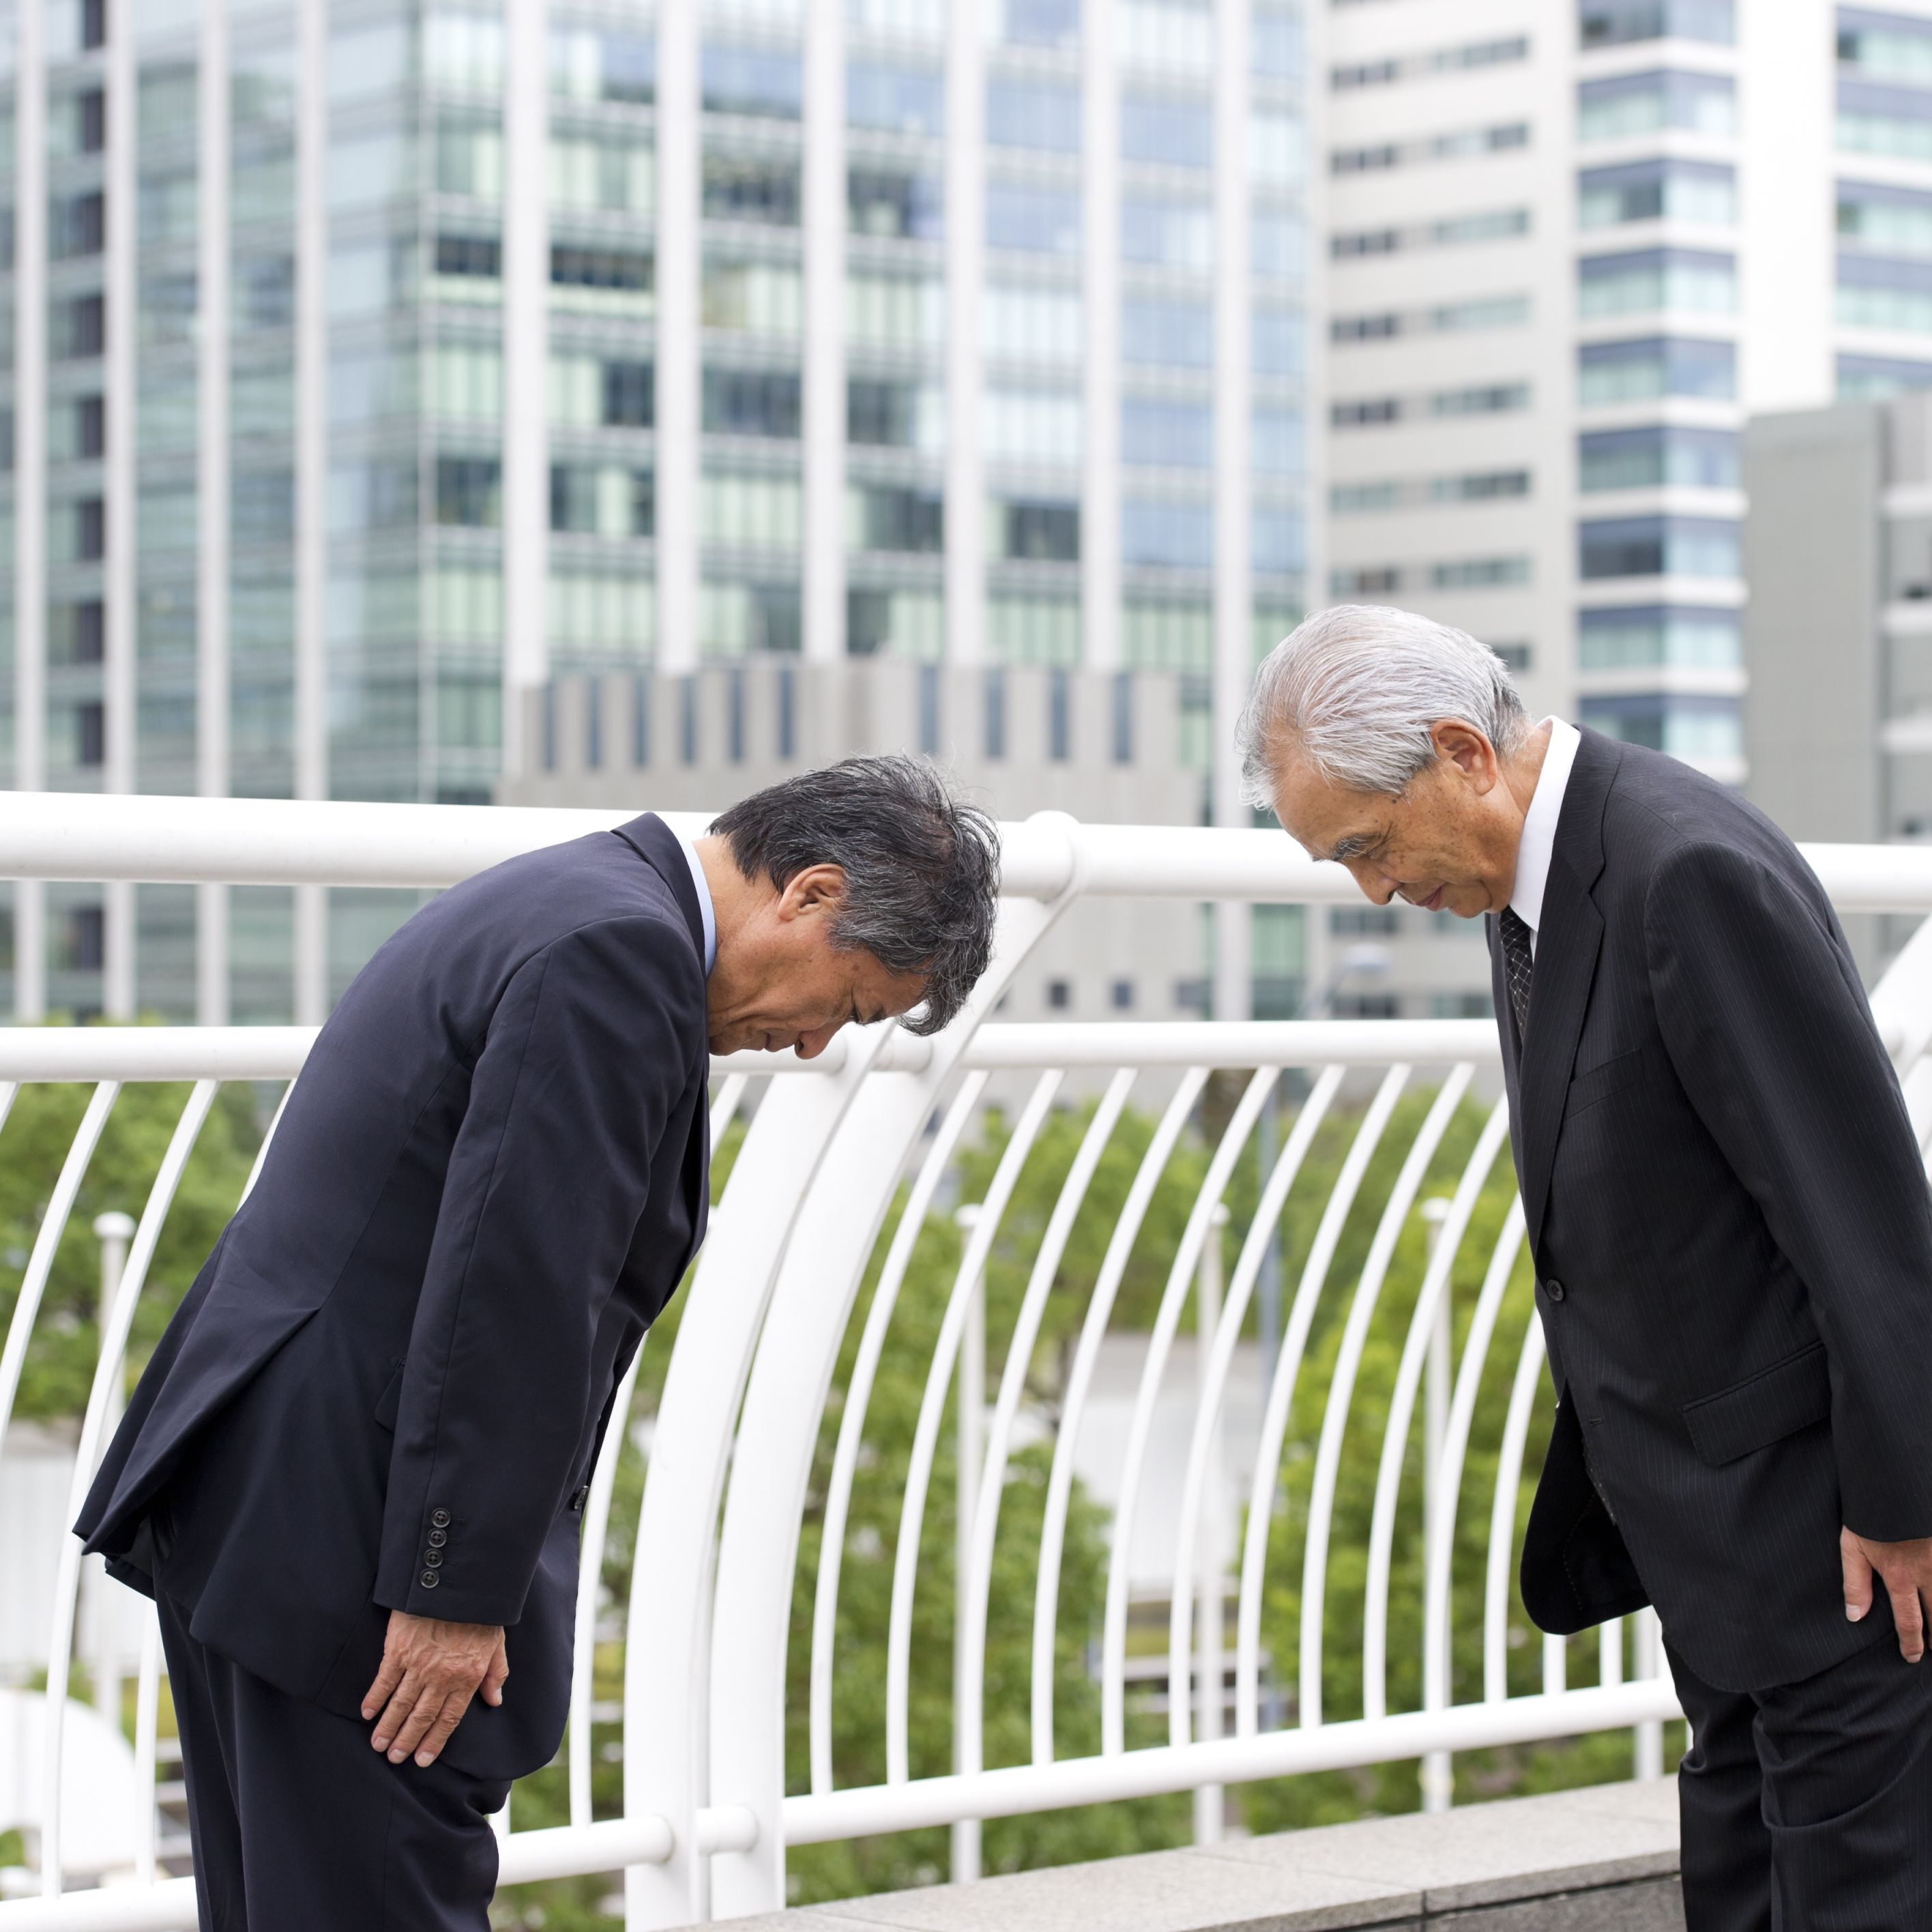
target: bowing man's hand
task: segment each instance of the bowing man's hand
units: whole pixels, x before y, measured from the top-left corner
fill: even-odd
[[[434,1762],[479,1689],[487,1705],[500,1706],[508,1672],[502,1628],[424,1618],[392,1610],[388,1626],[382,1663],[362,1702],[362,1715],[374,1724],[371,1745],[397,1765],[412,1754],[418,1767]]]
[[[1932,1606],[1932,1538],[1888,1543],[1863,1538],[1846,1528],[1840,1532],[1845,1612],[1851,1622],[1862,1620],[1874,1601],[1874,1574],[1881,1578],[1892,1606],[1900,1652],[1909,1663],[1918,1663],[1926,1651],[1928,1609]]]

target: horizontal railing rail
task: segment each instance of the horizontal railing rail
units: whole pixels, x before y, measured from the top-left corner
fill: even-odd
[[[1355,895],[1346,873],[1301,860],[1280,835],[1082,826],[1052,817],[1006,828],[1009,893],[996,962],[958,1024],[931,1040],[890,1028],[848,1031],[816,1060],[740,1054],[713,1060],[712,1126],[730,1168],[696,1276],[621,1389],[586,1512],[572,1717],[558,1770],[568,1822],[502,1833],[504,1884],[621,1870],[632,1932],[782,1904],[789,1859],[831,1841],[949,1827],[956,1876],[976,1869],[981,1829],[1021,1814],[1424,1760],[1424,1790],[1446,1802],[1453,1754],[1629,1730],[1635,1769],[1655,1772],[1675,1701],[1648,1612],[1584,1639],[1522,1648],[1514,1556],[1548,1392],[1501,1106],[1494,1027],[1480,1020],[1013,1024],[987,1018],[1028,950],[1071,902],[1102,892],[1322,900]],[[144,1303],[180,1292],[182,1259],[166,1243],[217,1148],[230,1203],[261,1169],[222,1086],[298,1078],[314,1028],[93,1027],[0,1029],[0,1155],[46,1173],[0,1359],[0,1426],[33,1365],[74,1323],[75,1224],[104,1204],[139,1216],[118,1273],[103,1276],[98,1357],[69,1490],[77,1500],[112,1425]],[[0,1929],[191,1926],[192,1886],[170,1874],[154,1820],[163,1664],[150,1617],[136,1660],[116,1654],[101,1607],[119,1593],[66,1538],[46,1558],[47,1700],[26,1898],[0,1902]],[[0,874],[428,886],[611,819],[606,814],[134,800],[0,801]],[[1928,1132],[1923,1056],[1932,1030],[1932,942],[1921,931],[1874,994],[1874,1013]],[[1812,856],[1843,908],[1932,909],[1932,853],[1834,847]],[[104,1202],[101,1175],[140,1171],[139,1198]],[[632,1591],[616,1555],[628,1543],[652,1587]],[[131,1662],[132,1715],[102,1696]],[[621,1797],[596,1777],[614,1749],[622,1760]],[[1148,1609],[1159,1610],[1158,1652],[1136,1648]]]

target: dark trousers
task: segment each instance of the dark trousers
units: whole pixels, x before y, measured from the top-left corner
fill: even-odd
[[[1682,1874],[1688,1932],[1924,1932],[1932,1923],[1932,1661],[1906,1664],[1887,1618],[1882,1633],[1848,1660],[1804,1682],[1752,1695],[1718,1690],[1703,1683],[1666,1645],[1666,1653],[1694,1741],[1679,1768]]]
[[[499,1861],[489,1816],[504,1803],[508,1785],[469,1778],[444,1764],[392,1766],[370,1746],[370,1728],[289,1696],[194,1641],[185,1613],[164,1594],[158,1606],[184,1756],[201,1932],[487,1932]]]

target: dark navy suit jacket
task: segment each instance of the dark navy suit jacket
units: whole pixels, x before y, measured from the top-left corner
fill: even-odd
[[[1543,1629],[1566,1633],[1654,1601],[1670,1642],[1700,1677],[1724,1690],[1756,1690],[1808,1678],[1886,1634],[1891,1616],[1883,1592],[1863,1624],[1844,1617],[1838,1549],[1840,1525],[1882,1540],[1932,1534],[1932,1196],[1898,1086],[1827,895],[1787,838],[1737,795],[1666,756],[1585,730],[1562,806],[1538,939],[1528,1020],[1519,1046],[1493,926],[1490,942],[1518,1172],[1537,1278],[1536,1297],[1561,1402],[1522,1557],[1524,1604]]]
[[[289,1693],[352,1717],[379,1664],[389,1610],[506,1626],[510,1676],[500,1708],[472,1703],[445,1754],[454,1767],[489,1778],[520,1776],[553,1756],[566,1724],[582,1502],[619,1379],[702,1240],[708,1198],[705,980],[700,910],[686,856],[669,828],[651,817],[515,859],[454,887],[410,919],[359,974],[322,1029],[290,1097],[256,1187],[224,1232],[143,1374],[76,1528],[124,1581],[181,1603],[197,1640]]]

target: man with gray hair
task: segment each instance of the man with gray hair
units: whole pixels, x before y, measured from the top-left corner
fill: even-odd
[[[1308,619],[1261,666],[1238,734],[1247,785],[1310,854],[1345,864],[1370,898],[1486,919],[1516,1162],[1558,1408],[1521,1559],[1524,1606],[1543,1630],[1564,1635],[1654,1604],[1694,1742],[1679,1769],[1684,1894],[1691,1932],[1896,1932],[1932,1925],[1932,1678],[1922,1664],[1932,1592],[1932,1196],[1899,1088],[1826,894],[1788,839],[1734,793],[1661,753],[1548,719],[1532,725],[1498,658],[1463,632],[1395,609],[1341,606]]]
[[[844,1026],[904,1016],[922,1034],[952,1019],[989,962],[998,886],[996,830],[924,762],[884,757],[806,773],[734,805],[694,843],[654,815],[509,860],[439,896],[399,928],[346,990],[291,1091],[260,1173],[145,1371],[76,1527],[118,1577],[156,1598],[182,1744],[202,1932],[486,1932],[497,1859],[490,1821],[514,1780],[550,1762],[566,1727],[582,1514],[616,1387],[703,1239],[709,1199],[708,1054],[758,1049],[815,1057]]]

